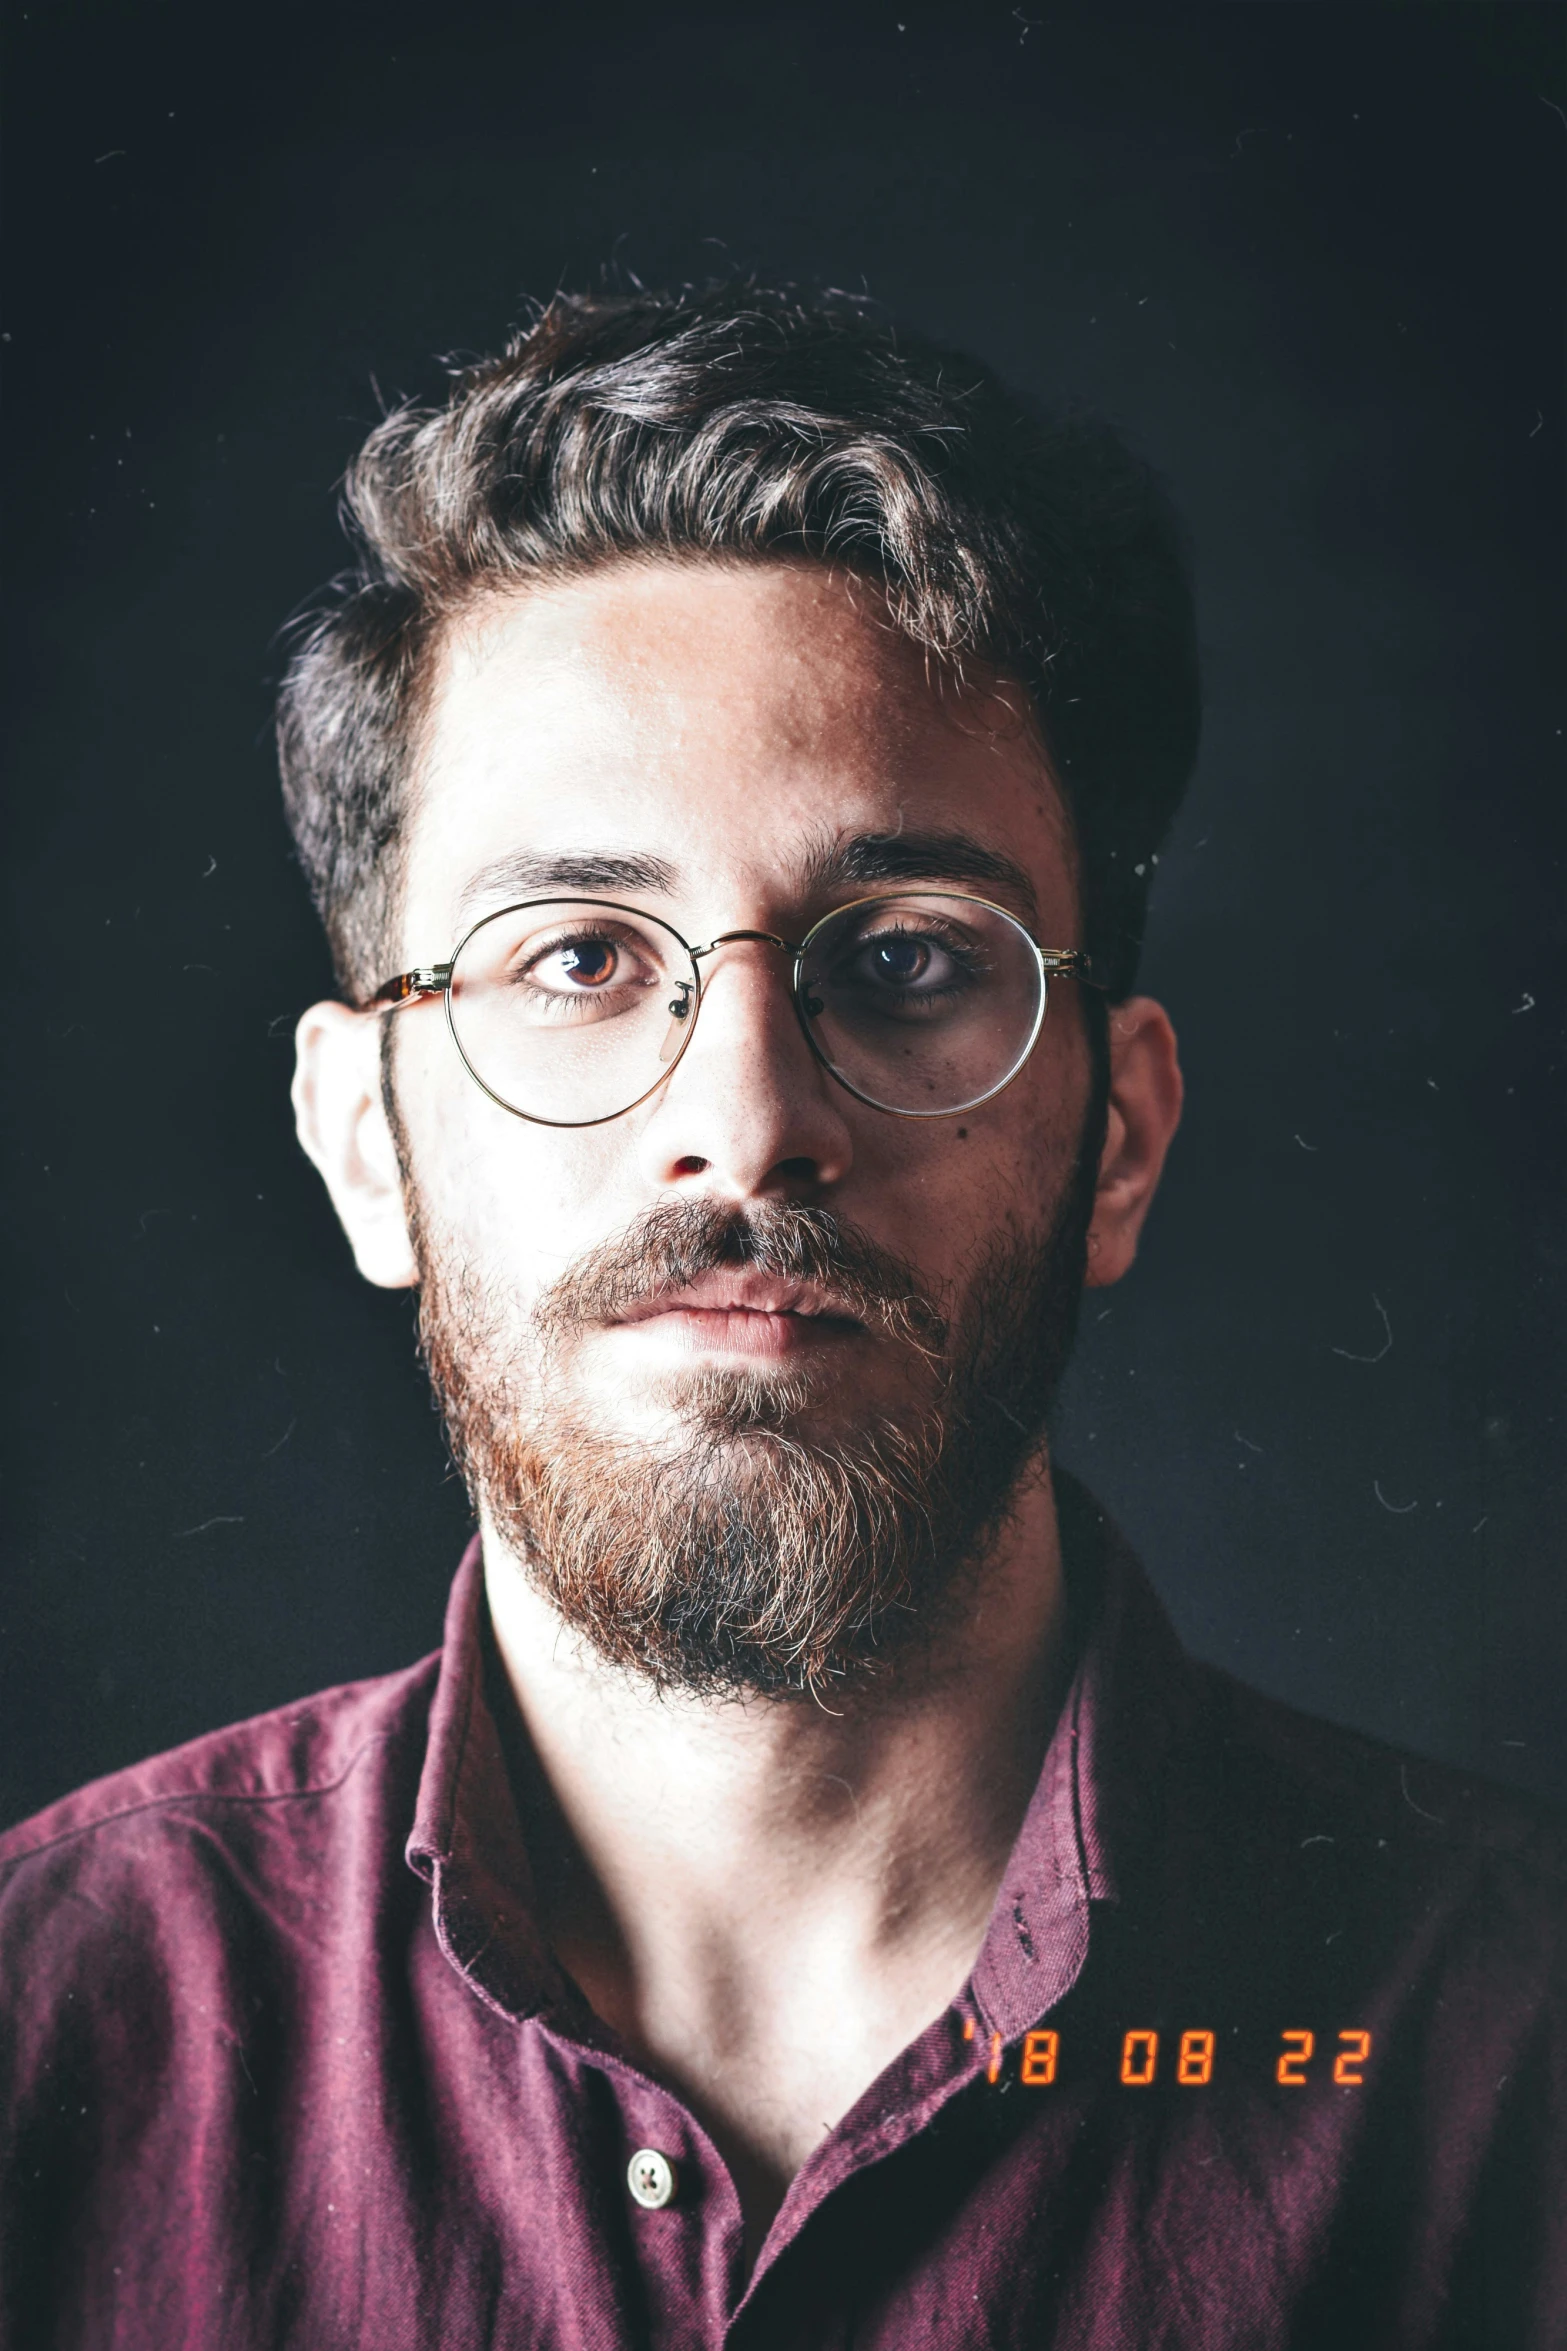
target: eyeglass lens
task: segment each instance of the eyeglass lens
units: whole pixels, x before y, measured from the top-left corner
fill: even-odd
[[[593,1124],[631,1107],[657,1085],[682,1050],[697,1012],[700,982],[690,951],[676,933],[651,916],[589,900],[508,909],[478,926],[464,942],[453,964],[448,1001],[453,1032],[471,1073],[504,1105],[535,1120],[562,1125]],[[811,931],[801,958],[797,994],[802,1020],[823,1062],[855,1093],[872,1105],[909,1115],[939,1115],[971,1107],[1008,1082],[1032,1047],[1044,1011],[1045,981],[1029,934],[1000,911],[955,893],[875,899],[842,909]]]

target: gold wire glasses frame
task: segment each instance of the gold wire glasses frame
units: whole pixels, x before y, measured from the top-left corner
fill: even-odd
[[[444,998],[448,1029],[468,1075],[496,1105],[532,1123],[555,1128],[590,1127],[609,1123],[641,1105],[667,1081],[690,1043],[702,1003],[701,960],[726,944],[751,941],[770,946],[793,957],[791,991],[796,1017],[815,1060],[853,1097],[892,1116],[915,1119],[951,1116],[993,1099],[1016,1079],[1032,1054],[1043,1024],[1051,977],[1072,977],[1095,989],[1104,988],[1084,950],[1044,948],[1008,909],[970,893],[939,891],[881,892],[831,909],[796,943],[774,933],[751,929],[730,930],[699,946],[691,946],[670,924],[642,909],[594,897],[547,897],[516,902],[482,917],[468,929],[447,962],[413,968],[386,980],[363,1009],[379,1014],[436,996]],[[453,1003],[453,981],[465,952],[480,933],[509,917],[545,907],[588,909],[621,916],[664,933],[688,960],[691,977],[673,978],[674,998],[665,1006],[671,1020],[658,1076],[634,1098],[614,1110],[586,1119],[549,1118],[525,1109],[498,1092],[475,1065],[458,1026]],[[826,931],[868,908],[929,907],[932,903],[977,908],[998,919],[1033,958],[1038,997],[1026,1035],[1003,1075],[982,1091],[961,1102],[934,1109],[910,1109],[875,1099],[836,1065],[813,1030],[812,1019],[823,1011],[806,977],[811,949]]]

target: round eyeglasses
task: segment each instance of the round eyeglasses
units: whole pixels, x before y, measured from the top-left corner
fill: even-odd
[[[952,1115],[988,1101],[1018,1076],[1041,1031],[1051,977],[1068,976],[1099,986],[1082,950],[1042,948],[1014,917],[988,900],[935,890],[876,896],[835,908],[796,943],[760,930],[734,930],[693,948],[666,922],[644,911],[595,898],[533,900],[504,908],[474,923],[447,962],[398,974],[378,989],[369,1009],[393,1009],[443,994],[451,1034],[469,1074],[501,1108],[553,1128],[603,1124],[633,1109],[666,1081],[691,1041],[703,999],[702,961],[728,942],[756,941],[791,955],[794,1008],[811,1051],[832,1077],[860,1102],[910,1119]]]

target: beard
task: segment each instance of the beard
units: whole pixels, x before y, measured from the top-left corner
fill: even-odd
[[[981,1252],[957,1300],[928,1296],[909,1264],[827,1209],[765,1200],[742,1211],[706,1200],[659,1202],[615,1240],[584,1255],[526,1310],[425,1219],[404,1153],[405,1184],[420,1275],[420,1340],[455,1460],[476,1503],[562,1621],[603,1659],[662,1688],[706,1696],[816,1697],[869,1686],[915,1647],[929,1648],[955,1621],[1045,1433],[1048,1412],[1071,1349],[1081,1297],[1103,1119],[1092,1115],[1052,1222],[1034,1233],[1008,1227]],[[570,1345],[640,1303],[716,1269],[739,1267],[817,1285],[902,1357],[909,1377],[898,1405],[845,1420],[842,1375],[703,1369],[668,1376],[672,1431],[652,1442],[607,1429],[569,1370]]]

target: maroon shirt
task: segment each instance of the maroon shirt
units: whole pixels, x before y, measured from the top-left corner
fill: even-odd
[[[1272,1704],[1184,1655],[1137,1567],[1091,1505],[1063,1484],[1063,1521],[1081,1659],[969,1986],[879,2077],[799,2172],[750,2277],[735,2192],[718,2152],[679,2096],[632,2062],[558,1969],[533,1920],[476,1552],[456,1577],[443,1651],[400,1675],[331,1691],[97,1783],[0,1839],[0,2092],[6,2124],[1,2306],[6,2345],[180,2351],[657,2346],[659,2351],[914,2351],[921,2346],[1115,2348],[1534,2346],[1567,2343],[1561,1851],[1535,1807]],[[627,2162],[646,2149],[673,2165],[674,2197],[648,2210],[629,2192]]]

